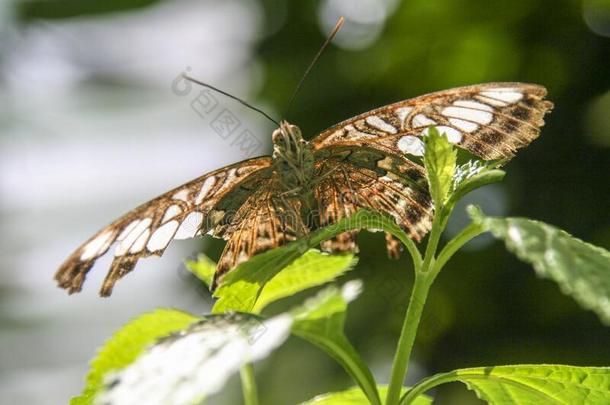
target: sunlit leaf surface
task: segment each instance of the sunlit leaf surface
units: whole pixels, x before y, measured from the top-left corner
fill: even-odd
[[[301,405],[369,405],[370,403],[362,391],[359,387],[354,387],[344,391],[322,394],[308,401],[302,403]],[[421,395],[412,403],[415,405],[425,405],[432,404],[432,398],[425,395]],[[388,386],[378,386],[377,388],[382,399],[384,400]]]
[[[216,267],[216,263],[205,255],[201,254],[197,255],[197,260],[187,260],[186,265],[187,269],[193,273],[197,278],[203,282],[209,287],[212,283],[213,278]]]
[[[479,223],[496,237],[505,241],[507,248],[522,260],[532,264],[536,271],[541,277],[553,279],[559,284],[563,292],[571,296],[585,308],[595,311],[606,324],[610,324],[610,252],[576,238],[565,232],[553,226],[541,222],[523,218],[504,218],[486,217],[479,211],[471,206],[470,213],[474,220]]]
[[[285,340],[289,336],[292,319],[288,314],[280,315],[267,320],[260,320],[252,315],[240,314],[210,316],[181,332],[162,339],[127,367],[106,377],[104,391],[96,397],[95,405],[127,405],[136,404],[159,405],[189,405],[197,402],[221,389],[227,380],[245,364],[264,358]]]
[[[257,301],[262,293],[264,286],[286,267],[321,242],[348,230],[357,229],[381,229],[394,235],[404,243],[414,245],[408,237],[396,224],[394,220],[381,214],[364,210],[360,210],[350,217],[341,220],[334,224],[316,231],[304,238],[285,246],[271,250],[256,256],[239,266],[228,274],[214,294],[218,299],[213,309],[213,313],[223,313],[229,311],[252,312],[257,305]],[[319,256],[318,260],[328,261],[327,256]]]
[[[516,365],[466,369],[455,371],[456,379],[467,385],[469,389],[474,390],[478,397],[492,404],[536,405],[543,404],[572,405],[576,404],[589,405],[610,404],[610,368],[578,367],[559,365]]]
[[[495,168],[498,165],[480,160],[471,160],[466,163],[457,167],[455,171],[452,183],[452,191],[449,198],[449,203],[454,204],[471,191],[486,185],[501,181],[505,175],[505,171]]]
[[[426,167],[429,185],[430,185],[430,192],[437,207],[443,203],[449,192],[453,183],[453,178],[456,166],[456,151],[448,140],[446,136],[442,135],[432,126],[428,131],[428,135],[425,139],[426,148],[424,156],[424,162]]]
[[[185,312],[169,309],[160,309],[141,316],[130,322],[116,333],[112,338],[108,340],[91,363],[91,368],[86,380],[86,386],[81,396],[71,399],[71,405],[87,405],[92,403],[94,397],[102,387],[104,376],[111,372],[124,367],[133,362],[143,351],[146,347],[162,337],[185,328],[199,318]]]
[[[258,313],[267,305],[282,298],[286,297],[315,286],[322,285],[334,279],[347,271],[351,270],[358,260],[352,254],[336,255],[331,255],[312,249],[296,260],[285,268],[269,281],[263,288],[252,310],[254,313]]]
[[[330,287],[291,312],[281,314],[266,320],[251,314],[235,313],[209,316],[199,319],[188,316],[182,327],[174,328],[161,335],[147,336],[148,330],[136,329],[130,324],[118,334],[127,335],[134,332],[144,342],[156,341],[155,345],[147,345],[145,352],[141,349],[118,367],[114,367],[98,377],[98,389],[100,393],[95,396],[94,405],[127,405],[136,404],[159,405],[188,405],[200,402],[210,395],[219,391],[230,377],[244,365],[264,358],[289,337],[292,326],[312,314],[319,320],[335,314],[334,307],[355,298],[359,292],[359,282],[349,282],[341,289]],[[115,346],[112,350],[106,349],[108,356],[121,349]],[[163,310],[156,313],[164,314],[175,312]],[[91,403],[92,394],[87,402],[77,403]]]

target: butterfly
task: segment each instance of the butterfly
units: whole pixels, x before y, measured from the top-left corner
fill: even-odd
[[[434,211],[421,158],[425,152],[423,138],[433,126],[453,144],[485,160],[506,159],[538,137],[544,116],[554,105],[545,99],[546,89],[538,85],[519,83],[488,83],[457,88],[425,95],[379,108],[344,121],[324,131],[310,141],[306,141],[297,126],[282,120],[272,135],[273,155],[253,158],[215,170],[176,188],[136,208],[101,230],[79,247],[61,266],[55,276],[58,285],[72,293],[80,291],[87,273],[98,258],[108,252],[115,242],[114,258],[100,291],[101,296],[110,296],[115,283],[134,268],[139,259],[153,255],[161,256],[172,240],[191,238],[207,234],[227,241],[217,266],[212,288],[216,287],[227,272],[254,255],[301,238],[317,228],[326,226],[351,215],[359,209],[369,209],[389,215],[412,239],[419,241],[429,231]],[[331,252],[356,251],[356,231],[341,234],[321,244],[323,250]],[[397,258],[400,253],[400,245],[391,235],[386,235],[389,256]]]

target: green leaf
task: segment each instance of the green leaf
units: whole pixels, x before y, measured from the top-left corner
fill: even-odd
[[[209,287],[212,283],[212,282],[216,268],[216,263],[205,255],[203,254],[199,254],[196,261],[189,260],[185,263],[188,270],[192,272],[197,278],[203,282]]]
[[[348,302],[355,298],[361,287],[360,283],[350,282],[345,285],[341,291],[335,288],[328,288],[314,298],[309,300],[301,307],[294,311],[295,321],[292,327],[292,333],[306,340],[320,348],[342,365],[345,369],[359,385],[371,404],[380,405],[379,396],[372,374],[348,340],[344,333],[344,326],[347,307]]]
[[[324,336],[343,336],[343,330],[348,302],[349,303],[359,294],[362,287],[361,282],[357,281],[352,281],[347,283],[340,289],[334,286],[328,287],[314,297],[307,300],[300,306],[291,311],[295,317],[295,323],[292,330],[307,331],[311,331]]]
[[[414,243],[396,224],[392,218],[379,213],[364,210],[360,210],[349,218],[345,218],[327,227],[318,230],[305,237],[285,246],[271,250],[255,256],[227,274],[225,278],[214,294],[218,299],[212,310],[213,313],[222,313],[230,311],[247,312],[252,312],[265,285],[283,269],[310,249],[317,246],[322,242],[348,230],[367,229],[383,230],[392,234],[402,241],[412,256],[416,267],[421,261],[421,257]]]
[[[457,378],[471,389],[475,391],[480,398],[494,404],[538,404],[542,403],[571,405],[576,404],[599,404],[610,403],[610,368],[580,367],[557,365],[518,365],[457,370]]]
[[[312,287],[322,285],[332,280],[350,270],[356,265],[357,261],[353,254],[335,255],[331,255],[312,249],[290,264],[269,281],[263,288],[252,310],[253,313],[259,313],[267,305],[282,298],[289,296]]]
[[[453,191],[457,190],[463,183],[481,173],[497,170],[509,161],[505,159],[489,161],[478,159],[472,159],[464,164],[457,166],[453,177],[452,186]]]
[[[461,369],[446,373],[439,374],[425,379],[412,388],[401,401],[401,405],[414,403],[411,398],[419,395],[428,390],[441,384],[458,381],[464,383],[469,389],[474,390],[479,398],[491,404],[537,405],[542,404],[572,405],[574,404],[593,405],[610,403],[610,367],[581,367],[561,365],[514,365]]]
[[[148,346],[146,351],[124,367],[104,376],[104,380],[96,397],[96,404],[106,404],[189,405],[200,402],[223,387],[229,378],[245,365],[266,357],[289,337],[293,325],[297,317],[303,317],[310,313],[327,312],[328,303],[338,297],[345,300],[355,298],[358,282],[348,282],[342,290],[333,287],[320,293],[319,297],[308,300],[304,307],[266,319],[251,314],[235,313],[207,316],[194,323],[188,323],[188,328],[159,340],[152,346]]]
[[[489,162],[479,159],[472,159],[464,164],[457,166],[454,173],[452,184],[452,190],[456,190],[462,182],[486,170],[490,166]]]
[[[339,392],[328,393],[317,396],[311,400],[302,403],[299,405],[369,405],[370,403],[367,398],[359,387],[353,387],[347,390]],[[432,398],[426,395],[421,395],[412,403],[415,405],[428,405],[432,404]],[[377,388],[381,397],[382,401],[385,400],[387,389],[387,385],[379,385]],[[406,388],[402,390],[405,392]]]
[[[240,265],[229,273],[213,295],[218,298],[211,312],[216,314],[234,311],[251,313],[264,285],[280,271],[306,251],[305,246],[298,240],[293,244],[271,250],[255,256]]]
[[[426,146],[424,156],[424,162],[427,172],[431,195],[438,210],[443,205],[448,195],[453,183],[453,178],[456,168],[457,152],[445,135],[441,135],[435,127],[430,127],[427,132],[427,136],[424,137]]]
[[[505,241],[507,248],[522,260],[532,264],[539,276],[552,279],[559,284],[563,292],[571,296],[585,308],[595,311],[605,324],[610,324],[610,252],[576,238],[565,232],[553,226],[537,221],[524,218],[505,218],[487,217],[477,208],[469,207],[470,214],[474,221],[482,225],[484,229],[491,231],[494,236]]]
[[[563,404],[567,405],[580,404],[599,404],[610,403],[610,368],[593,368],[547,365],[520,365],[518,366],[505,366],[459,370],[457,374],[460,381],[466,384],[468,388],[475,391],[478,397],[492,404]]]
[[[102,387],[105,375],[112,371],[123,368],[133,362],[142,352],[146,347],[160,338],[174,332],[185,328],[199,318],[184,312],[171,309],[159,309],[153,312],[145,314],[133,320],[118,331],[105,343],[91,363],[91,369],[86,378],[86,385],[82,394],[70,401],[70,405],[87,405],[92,404],[93,399]]]
[[[199,404],[205,398],[221,390],[231,376],[235,374],[246,364],[265,358],[289,337],[293,316],[287,312],[264,321],[252,314],[226,314],[209,316],[191,325],[187,329],[161,340],[125,368],[110,375],[104,381],[104,388],[96,399],[96,404],[128,405],[133,404],[160,405],[186,405]]]
[[[453,205],[467,194],[476,189],[486,185],[501,181],[504,177],[506,173],[496,167],[503,162],[489,162],[478,160],[469,160],[466,164],[461,165],[456,168],[452,182],[452,192],[449,198],[447,205]]]

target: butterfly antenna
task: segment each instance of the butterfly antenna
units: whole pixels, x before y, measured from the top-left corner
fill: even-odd
[[[197,84],[215,91],[232,99],[253,110],[261,114],[269,120],[279,127],[280,125],[278,122],[262,110],[256,107],[237,97],[230,94],[211,85],[198,80],[191,77],[183,73],[182,76],[187,80]]]
[[[336,24],[324,43],[308,67],[301,79],[297,85],[290,98],[287,105],[286,116],[290,110],[294,100],[297,94],[301,88],[306,78],[325,50],[334,38],[339,30],[343,24],[345,20],[342,15],[338,20]]]

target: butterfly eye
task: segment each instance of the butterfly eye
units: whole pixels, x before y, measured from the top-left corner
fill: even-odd
[[[293,138],[298,139],[302,139],[302,134],[299,128],[300,127],[298,127],[294,125],[289,125],[289,130]]]
[[[284,137],[282,133],[281,129],[277,129],[273,132],[272,137],[272,142],[277,145],[283,145],[284,143]]]

